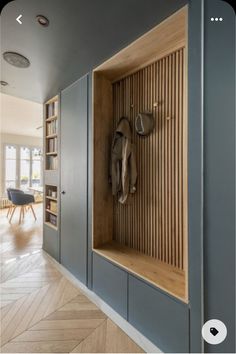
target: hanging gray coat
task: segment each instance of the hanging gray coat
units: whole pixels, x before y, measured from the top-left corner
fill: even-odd
[[[132,143],[131,131],[130,124],[127,118],[122,117],[119,122],[114,136],[112,144],[111,159],[111,170],[110,168],[112,187],[112,195],[118,195],[118,199],[120,203],[124,204],[128,200],[129,193],[133,193],[136,191],[137,171],[135,154],[134,147]]]

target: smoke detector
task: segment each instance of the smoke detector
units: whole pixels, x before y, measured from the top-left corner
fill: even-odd
[[[4,52],[3,55],[4,60],[8,62],[10,64],[18,68],[27,68],[30,66],[30,62],[27,58],[20,54],[15,52],[13,52],[7,51],[9,52]]]

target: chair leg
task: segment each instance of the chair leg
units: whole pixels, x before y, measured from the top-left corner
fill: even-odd
[[[21,224],[22,216],[23,208],[21,205],[20,209],[19,222],[19,224]]]
[[[11,215],[12,205],[10,205],[8,209],[7,216],[8,219],[9,215]]]
[[[30,207],[34,216],[35,220],[37,220],[34,210],[32,204],[30,204]]]
[[[13,209],[13,211],[12,211],[10,219],[9,218],[9,223],[11,223],[12,219],[16,209],[16,206],[14,206]]]

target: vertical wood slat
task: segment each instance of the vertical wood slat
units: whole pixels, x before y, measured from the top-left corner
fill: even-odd
[[[165,179],[164,158],[164,147],[165,139],[164,141],[165,132],[163,120],[165,115],[165,104],[164,90],[165,86],[164,67],[164,58],[161,62],[161,114],[161,143],[162,141],[161,150],[161,191],[162,199],[161,208],[162,212],[161,223],[162,227],[161,238],[162,243],[161,248],[161,260],[165,262],[165,202],[164,198],[165,188],[164,177]]]
[[[169,121],[166,122],[167,118],[169,114],[168,109],[168,99],[169,101],[168,92],[168,57],[165,57],[165,65],[164,69],[165,83],[164,99],[165,109],[165,115],[163,118],[163,123],[165,127],[164,129],[165,131],[165,148],[164,167],[165,175],[164,179],[165,187],[165,195],[164,199],[165,203],[165,260],[167,264],[169,262],[168,247],[168,240],[169,236],[168,231],[169,222],[168,213],[168,135]]]
[[[163,216],[162,195],[162,190],[163,192],[162,183],[162,130],[162,118],[163,114],[162,109],[163,111],[162,98],[162,63],[161,59],[158,63],[159,79],[157,82],[159,94],[158,92],[158,99],[157,103],[158,103],[157,109],[158,115],[158,121],[159,125],[156,139],[157,139],[159,144],[157,152],[158,166],[158,175],[159,195],[159,199],[158,203],[159,207],[159,218],[158,222],[159,228],[159,255],[157,258],[162,261],[162,253],[163,255],[162,246],[163,226],[162,219],[163,221],[162,214]]]
[[[179,159],[178,148],[179,150],[178,141],[178,136],[179,110],[178,112],[179,106],[179,95],[178,91],[179,79],[179,73],[178,69],[179,63],[179,52],[176,52],[176,61],[175,65],[176,75],[175,98],[175,164],[175,212],[176,218],[175,220],[176,224],[175,245],[175,264],[178,268],[179,266],[179,251],[178,247],[179,239],[179,203],[178,205],[179,195],[178,181],[179,177]]]
[[[183,268],[185,271],[185,290],[186,298],[188,298],[188,251],[187,253],[188,247],[188,178],[187,171],[188,163],[187,159],[188,159],[187,149],[188,141],[187,128],[188,130],[187,103],[187,74],[188,70],[187,65],[187,52],[185,47],[183,50]]]
[[[179,99],[180,103],[179,108],[179,156],[180,163],[179,174],[179,189],[181,197],[179,199],[180,221],[180,227],[179,232],[180,236],[179,241],[179,256],[180,262],[179,267],[183,269],[183,145],[183,119],[180,118],[183,117],[183,93],[183,80],[183,51],[180,51],[180,57],[179,74],[180,78],[179,83],[179,91],[180,95]]]
[[[122,205],[114,198],[114,240],[159,260],[170,264],[180,269],[186,269],[186,259],[187,205],[186,190],[187,178],[187,128],[185,106],[186,98],[184,49],[180,49],[131,75],[113,84],[113,94],[114,114],[113,123],[114,130],[121,116],[126,116],[131,122],[133,142],[136,148],[136,154],[138,173],[137,192],[131,198],[131,202],[126,205]],[[147,137],[138,136],[135,131],[135,119],[138,113],[145,111],[153,112],[155,122],[155,128],[152,134]],[[153,105],[157,101],[157,106]]]
[[[171,85],[172,83],[171,92],[171,114],[172,120],[171,122],[172,126],[171,147],[171,173],[172,195],[171,201],[172,217],[172,227],[171,231],[172,235],[171,241],[172,247],[172,255],[171,264],[175,265],[175,241],[174,243],[175,237],[176,228],[175,221],[175,121],[174,117],[175,107],[175,94],[174,96],[175,90],[175,54],[174,52],[171,56]]]

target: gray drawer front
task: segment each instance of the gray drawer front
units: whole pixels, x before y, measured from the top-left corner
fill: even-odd
[[[188,305],[174,299],[142,281],[130,275],[129,278],[129,288],[128,292],[129,296],[128,305],[128,316],[129,322],[149,339],[164,352],[171,352],[175,353],[180,352],[189,352],[189,312]]]
[[[127,320],[127,277],[128,277],[127,273],[117,267],[102,257],[93,252],[93,291],[98,295],[109,305],[123,317]]]
[[[55,230],[51,228],[51,227],[44,224],[44,230],[43,245],[43,249],[56,260],[59,261],[59,240],[58,231]]]

